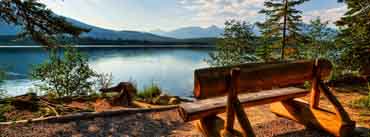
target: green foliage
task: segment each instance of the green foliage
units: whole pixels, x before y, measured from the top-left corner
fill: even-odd
[[[252,54],[254,51],[254,45],[256,41],[256,37],[255,37],[252,29],[253,29],[252,25],[248,24],[249,23],[234,20],[230,20],[225,22],[225,27],[223,37],[217,42],[216,47],[216,52],[212,53],[210,53],[210,57],[211,59],[207,61],[213,66],[222,66],[231,65],[255,61],[256,59]]]
[[[23,37],[26,36],[30,36],[33,40],[47,46],[52,47],[56,46],[59,34],[66,34],[74,36],[77,36],[84,32],[90,31],[88,30],[74,26],[70,23],[69,23],[62,17],[55,14],[50,10],[43,4],[38,1],[40,0],[0,0],[0,9],[5,9],[0,11],[0,19],[4,20],[6,23],[16,25],[22,27],[23,32],[19,35]]]
[[[368,104],[370,110],[370,79],[367,83],[368,91]]]
[[[102,74],[97,74],[97,78],[96,82],[97,86],[96,84],[97,88],[96,89],[108,88],[114,84],[112,82],[113,78],[112,73],[100,73]]]
[[[86,95],[92,91],[92,87],[95,83],[94,79],[98,75],[89,67],[87,58],[77,51],[77,49],[70,47],[66,47],[63,56],[58,55],[57,50],[51,50],[49,57],[49,61],[42,64],[36,65],[31,75],[34,79],[42,81],[45,84],[38,85],[39,88],[48,92],[52,92],[48,94],[50,94],[59,98],[67,96],[73,96]]]
[[[274,60],[273,56],[272,54],[273,50],[271,46],[271,45],[265,43],[263,44],[262,44],[256,48],[256,52],[255,53],[258,58],[264,62],[269,62],[273,60]]]
[[[365,97],[359,99],[352,102],[352,106],[355,107],[364,108],[370,110],[370,81],[368,81],[367,83],[368,91],[369,89],[368,95],[369,96]]]
[[[162,91],[159,86],[159,85],[152,83],[154,84],[149,85],[151,86],[145,87],[143,91],[138,92],[137,97],[143,99],[149,99],[159,96],[162,92]]]
[[[339,26],[341,31],[340,36],[339,34],[338,40],[342,45],[344,52],[341,57],[341,64],[346,67],[346,69],[354,70],[358,70],[363,64],[370,64],[370,34],[369,36],[370,30],[370,1],[358,0],[346,0],[345,2],[347,5],[348,10],[345,14],[345,16],[341,18],[341,20],[337,22],[337,26]]]
[[[300,33],[300,27],[302,20],[302,11],[295,9],[296,5],[297,6],[309,0],[268,0],[264,2],[265,9],[262,9],[259,13],[265,14],[267,17],[264,23],[257,23],[260,28],[261,28],[261,32],[264,38],[268,40],[272,40],[271,46],[276,46],[281,47],[281,59],[285,59],[286,54],[290,54],[285,52],[285,48],[288,47],[297,49],[298,43],[302,37]],[[268,44],[270,43],[265,43]]]
[[[304,51],[308,53],[308,56],[305,57],[311,59],[318,58],[323,58],[328,57],[331,50],[335,50],[334,43],[334,38],[335,34],[334,33],[328,26],[328,22],[322,22],[322,21],[319,17],[315,19],[310,21],[308,32],[307,31],[306,36],[309,42],[306,46],[306,51]]]
[[[11,103],[11,98],[0,98],[0,122],[4,122],[8,120],[7,119],[4,115],[6,113],[10,111],[11,111],[12,107],[10,103]]]
[[[361,98],[357,100],[351,102],[352,107],[356,107],[360,108],[369,109],[370,111],[370,98],[368,97],[364,97],[362,98]]]
[[[4,115],[5,113],[10,111],[11,109],[11,105],[8,103],[4,104],[0,104],[0,122],[4,122],[8,120],[7,119]]]
[[[4,70],[2,69],[0,69],[0,99],[2,99],[6,97],[6,92],[2,87],[2,85],[3,83],[6,78],[6,74]]]

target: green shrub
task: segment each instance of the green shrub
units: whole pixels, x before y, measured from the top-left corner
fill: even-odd
[[[0,99],[2,99],[6,97],[6,90],[3,89],[2,86],[3,83],[6,78],[6,74],[4,70],[2,69],[0,69]]]
[[[362,98],[361,98],[357,100],[352,101],[351,103],[352,107],[362,108],[369,109],[370,111],[370,98],[368,97],[364,97]]]
[[[54,49],[50,51],[49,60],[42,64],[35,66],[31,75],[33,79],[42,81],[44,83],[37,85],[40,89],[46,91],[49,95],[49,92],[53,92],[57,98],[69,96],[73,96],[88,95],[92,91],[92,87],[95,83],[94,79],[96,78],[97,74],[89,67],[87,58],[79,52],[78,52],[76,48],[70,47],[66,47],[62,55],[57,54],[59,53],[58,49]]]
[[[224,31],[222,38],[220,38],[216,44],[216,51],[209,54],[210,58],[209,60],[206,60],[210,65],[215,66],[223,66],[232,65],[250,62],[255,62],[257,59],[253,54],[255,50],[255,44],[257,40],[253,32],[253,26],[247,22],[234,20],[230,20],[225,22],[225,26]]]
[[[112,73],[102,73],[97,75],[96,83],[96,87],[97,89],[108,88],[113,85],[113,81],[112,83],[113,78]]]
[[[368,92],[368,97],[370,101],[370,81],[367,82]]]
[[[5,99],[1,99],[0,102],[0,122],[4,122],[7,121],[6,117],[4,115],[5,113],[10,111],[11,109],[10,100]]]
[[[155,84],[153,84],[149,86],[144,88],[144,90],[138,93],[137,96],[138,98],[145,99],[153,98],[160,95],[162,92],[159,86]]]

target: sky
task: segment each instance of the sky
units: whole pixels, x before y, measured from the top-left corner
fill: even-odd
[[[118,30],[146,31],[161,30],[168,31],[183,27],[193,26],[208,27],[212,25],[222,27],[226,19],[237,19],[246,21],[252,23],[263,20],[265,17],[257,12],[262,9],[264,0],[39,0],[47,5],[47,7],[57,14],[76,19],[85,23],[109,29]],[[339,19],[343,15],[346,10],[346,6],[341,3],[337,3],[337,0],[311,0],[297,7],[303,11],[303,21],[308,22],[312,19],[319,17],[323,20],[328,21],[331,23]]]

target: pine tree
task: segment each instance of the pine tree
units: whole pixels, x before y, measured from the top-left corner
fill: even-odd
[[[269,0],[264,3],[265,9],[261,10],[260,13],[265,14],[267,19],[262,23],[258,23],[258,25],[261,29],[262,34],[266,37],[270,39],[276,39],[275,44],[276,46],[276,42],[281,42],[281,59],[284,60],[285,58],[285,48],[289,46],[293,47],[298,45],[298,42],[301,37],[300,31],[301,17],[302,11],[296,9],[295,7],[309,0]]]
[[[37,0],[0,0],[0,20],[4,21],[9,24],[20,26],[24,31],[18,36],[25,37],[29,36],[35,41],[41,44],[41,45],[45,45],[49,47],[55,47],[58,43],[58,36],[65,35],[77,36],[84,32],[87,32],[88,30],[74,26],[66,21],[64,18],[55,14],[50,10],[46,8],[46,6]]]
[[[336,35],[334,30],[330,29],[328,26],[329,22],[327,21],[323,22],[318,16],[316,19],[310,21],[309,25],[308,26],[308,31],[306,34],[307,39],[308,37],[309,45],[308,49],[309,48],[308,52],[311,52],[312,54],[313,55],[308,58],[317,58],[328,57],[325,55],[328,55],[330,50],[335,46],[333,46],[333,42],[335,35]]]
[[[256,60],[256,59],[253,54],[255,50],[254,46],[256,41],[256,38],[253,32],[253,28],[252,25],[248,24],[249,23],[234,20],[230,20],[225,22],[225,25],[223,37],[217,42],[216,47],[216,52],[210,54],[210,60],[208,60],[208,64],[209,63],[213,66],[222,66],[239,64],[243,63],[252,62]]]
[[[346,69],[356,70],[369,64],[370,64],[370,5],[370,1],[366,0],[346,0],[345,2],[347,5],[348,10],[345,14],[337,23],[340,28],[340,32],[338,39],[338,41],[342,42],[344,46],[345,51],[342,55],[342,62],[348,68]]]

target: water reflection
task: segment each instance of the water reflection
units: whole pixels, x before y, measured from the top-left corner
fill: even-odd
[[[139,48],[83,48],[82,51],[87,53],[90,59],[89,63],[94,70],[101,73],[113,73],[113,82],[117,83],[121,81],[126,81],[130,80],[136,82],[137,86],[141,89],[153,83],[159,84],[165,91],[171,94],[181,96],[191,96],[193,87],[193,73],[194,69],[208,66],[204,60],[207,58],[211,49],[179,49],[163,48],[157,49],[151,48],[147,49]],[[5,82],[4,87],[13,95],[19,94],[27,92],[28,88],[32,88],[33,81],[28,80],[27,75],[30,69],[30,65],[41,63],[47,56],[43,50],[39,49],[17,48],[19,49],[0,49],[0,58],[1,64],[5,64],[9,67],[8,71],[19,76]]]

